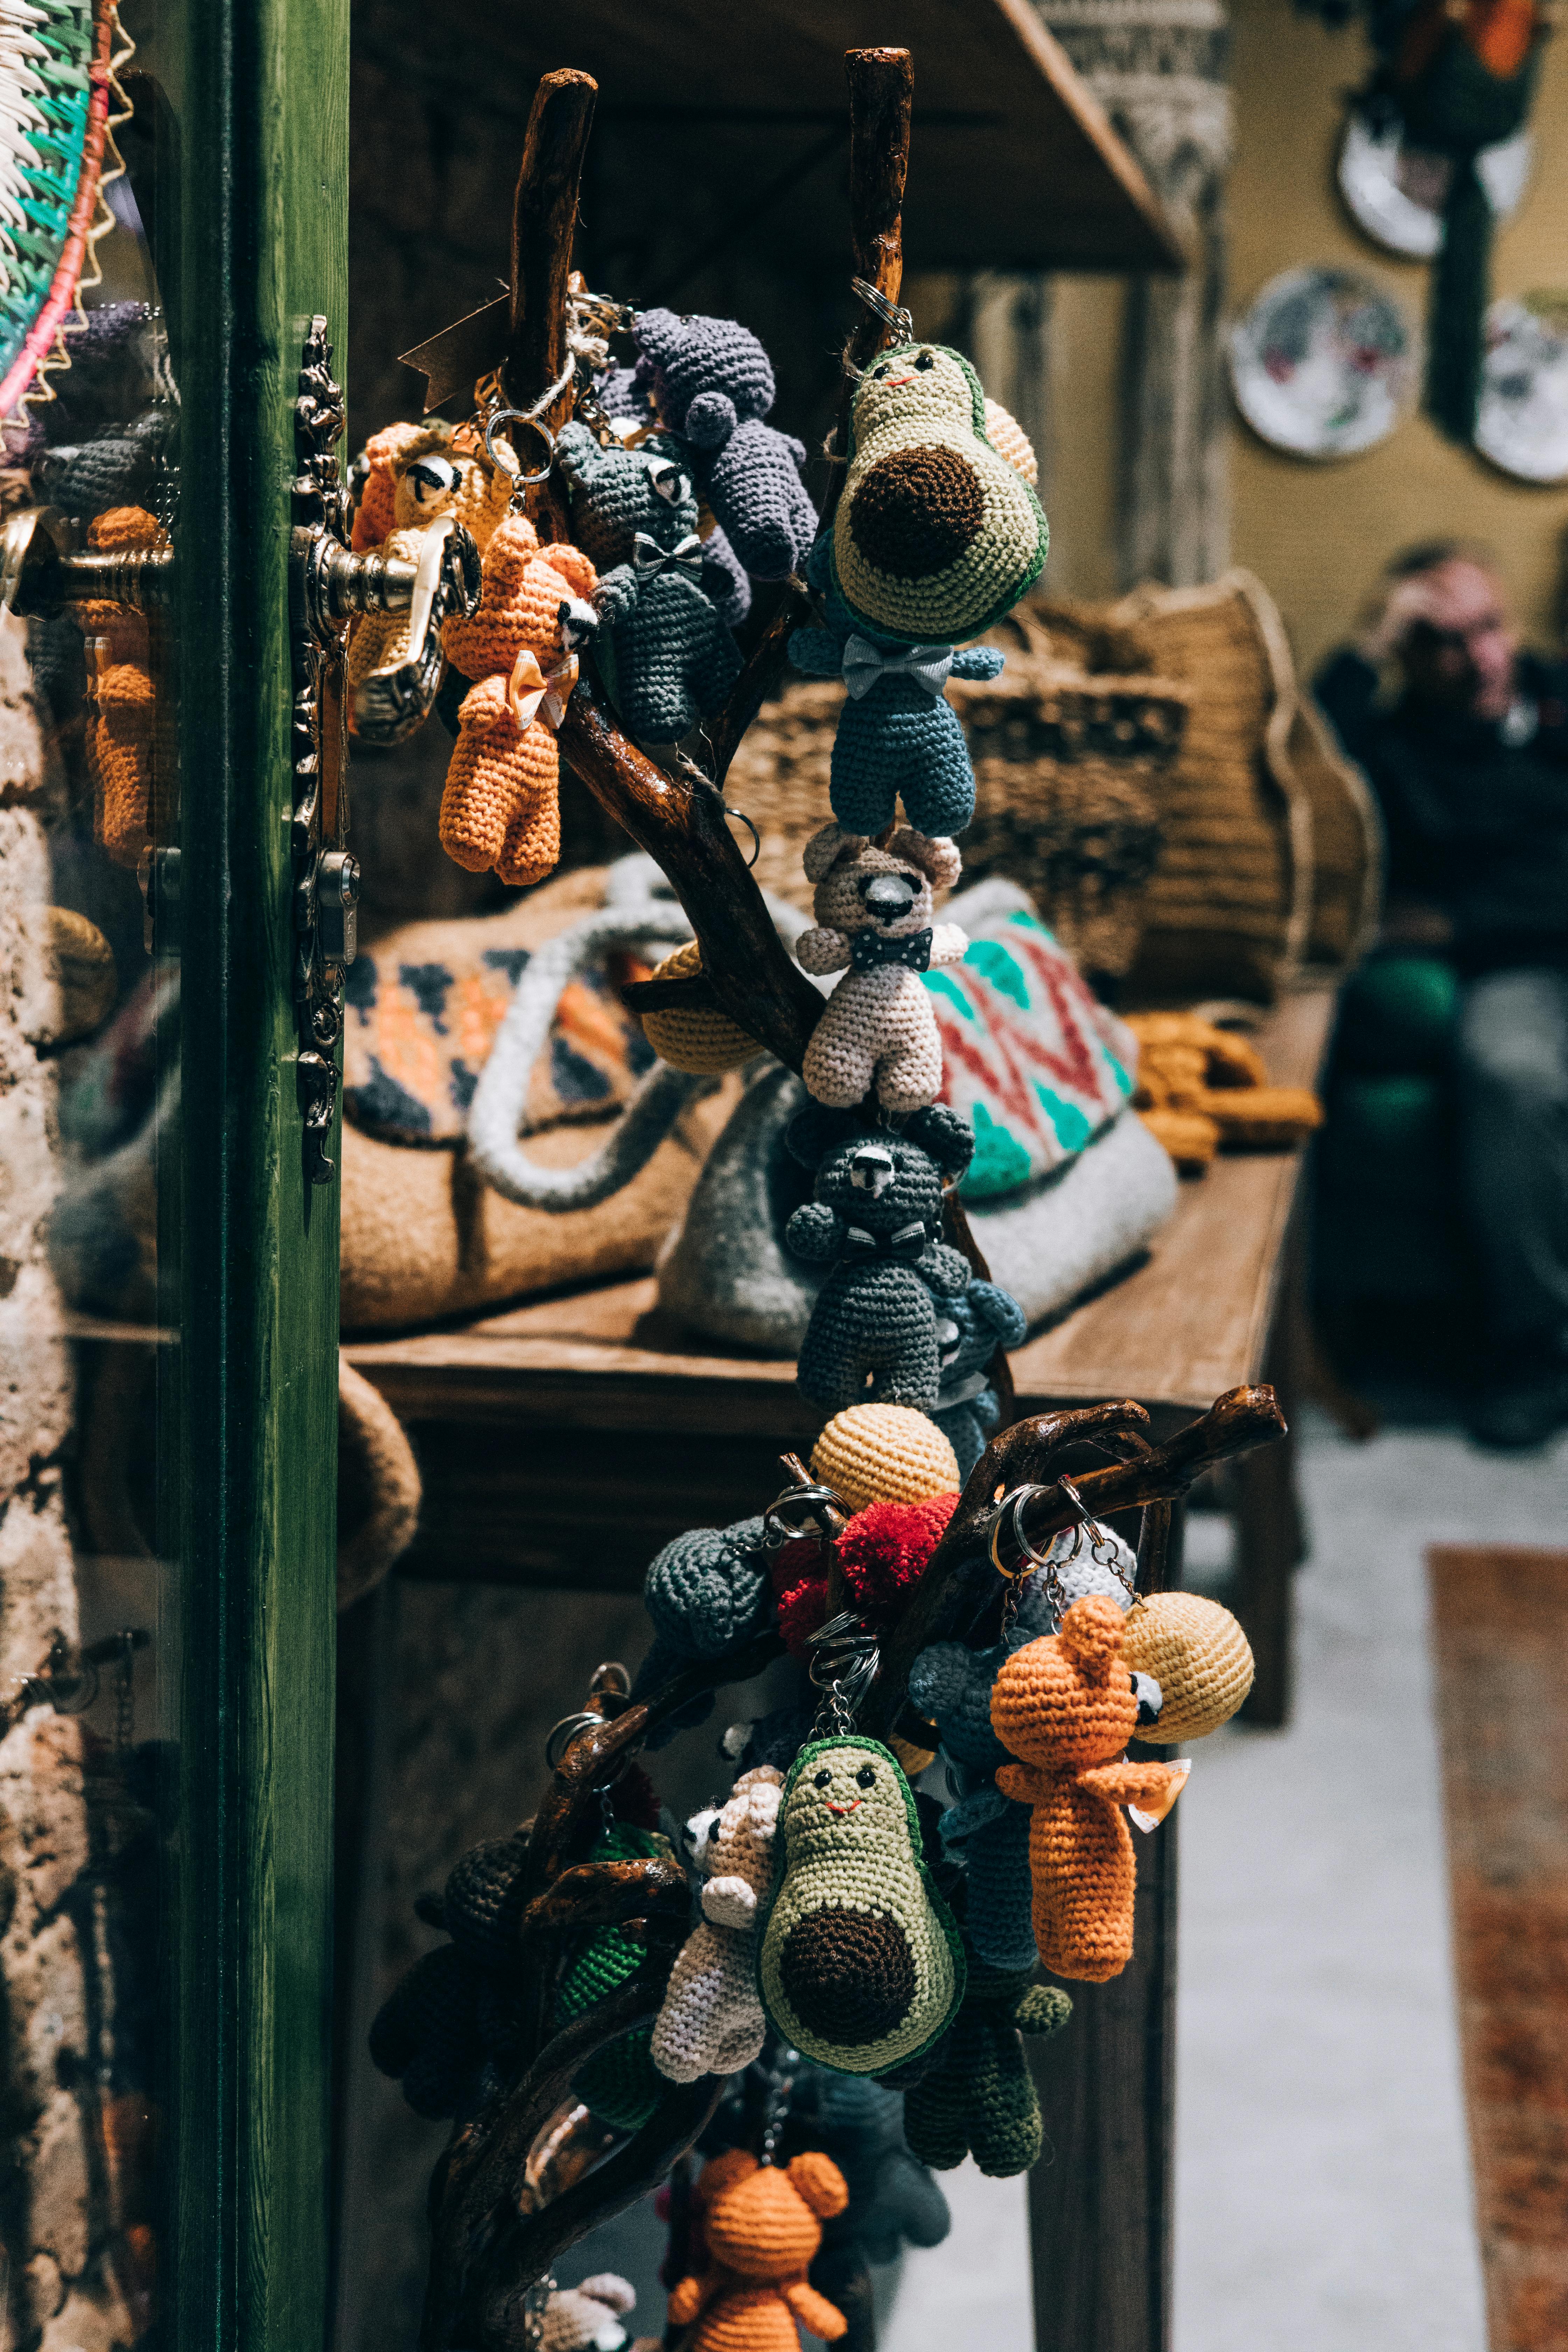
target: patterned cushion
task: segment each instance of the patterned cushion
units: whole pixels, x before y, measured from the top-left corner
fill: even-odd
[[[363,949],[345,982],[344,1110],[354,1125],[386,1140],[449,1148],[462,1138],[472,1094],[520,975],[534,950],[602,905],[603,868],[568,873],[494,916],[409,924]],[[625,1102],[654,1058],[637,1020],[621,1007],[616,992],[624,981],[646,976],[648,967],[623,956],[565,988],[549,1045],[532,1076],[522,1131],[533,1133],[565,1121],[603,1118]]]
[[[976,1134],[976,1154],[959,1191],[966,1200],[984,1200],[1012,1192],[1073,1160],[1121,1111],[1132,1090],[1138,1048],[1128,1029],[1093,998],[1069,958],[1016,887],[998,878],[975,886],[956,908],[972,941],[963,962],[922,975],[934,1003],[945,1064],[942,1099],[968,1116]]]

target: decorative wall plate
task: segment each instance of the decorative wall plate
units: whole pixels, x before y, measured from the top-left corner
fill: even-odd
[[[1338,162],[1338,185],[1352,216],[1365,235],[1388,250],[1407,257],[1429,259],[1436,256],[1443,237],[1441,214],[1454,167],[1447,157],[1407,146],[1396,123],[1380,132],[1353,107],[1348,114]],[[1498,221],[1510,217],[1521,201],[1532,166],[1533,150],[1528,129],[1479,152],[1477,169]]]
[[[1474,444],[1499,468],[1528,483],[1554,483],[1568,478],[1568,290],[1496,300],[1487,313],[1487,351]]]
[[[1415,332],[1399,305],[1372,280],[1331,267],[1305,267],[1270,279],[1229,332],[1229,362],[1234,396],[1246,421],[1266,442],[1297,455],[1327,459],[1354,455],[1375,445],[1392,433],[1416,388]]]
[[[114,0],[52,0],[42,8],[23,0],[0,0],[0,416],[9,415],[48,362],[61,330],[76,306],[81,282],[98,283],[91,263],[93,244],[113,223],[102,194],[105,175],[122,169],[110,136],[112,124],[126,118],[113,74],[133,52],[121,36]]]

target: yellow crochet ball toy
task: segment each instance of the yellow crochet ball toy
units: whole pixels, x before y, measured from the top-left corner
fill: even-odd
[[[925,1414],[907,1406],[870,1403],[842,1410],[825,1425],[809,1459],[813,1477],[834,1489],[857,1513],[874,1501],[920,1502],[940,1494],[953,1493],[962,1487],[956,1456],[947,1438]]]
[[[763,1050],[757,1041],[719,1008],[678,1008],[647,1011],[640,1016],[644,1032],[655,1053],[671,1068],[691,1075],[719,1075],[739,1067]],[[694,940],[682,945],[661,961],[651,975],[656,980],[688,978],[702,971],[700,943]]]
[[[1255,1662],[1244,1632],[1232,1613],[1216,1602],[1191,1592],[1167,1591],[1137,1600],[1127,1616],[1121,1654],[1129,1671],[1151,1674],[1160,1684],[1163,1702],[1158,1720],[1138,1736],[1153,1744],[1183,1744],[1206,1736],[1235,1716],[1251,1690]]]

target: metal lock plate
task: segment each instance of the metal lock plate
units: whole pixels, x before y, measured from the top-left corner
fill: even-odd
[[[317,860],[315,894],[317,933],[323,961],[343,968],[353,963],[357,950],[357,906],[360,886],[360,869],[356,857],[346,850],[324,851]]]

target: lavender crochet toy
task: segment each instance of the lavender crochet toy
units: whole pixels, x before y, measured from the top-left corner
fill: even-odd
[[[1001,673],[1005,656],[993,646],[901,646],[872,635],[858,624],[832,576],[830,535],[825,533],[813,549],[805,576],[825,595],[825,626],[797,629],[790,637],[790,657],[797,668],[817,677],[843,677],[849,693],[839,717],[831,761],[830,799],[834,815],[846,831],[874,837],[894,820],[900,796],[910,825],[927,837],[952,836],[965,830],[973,816],[976,784],[959,719],[942,692],[948,676],[988,681]]]
[[[689,446],[698,486],[746,572],[764,581],[780,580],[800,567],[817,533],[817,517],[799,475],[806,455],[804,444],[764,423],[776,394],[773,368],[758,338],[735,321],[703,316],[682,317],[662,308],[641,313],[634,330],[641,355],[634,371],[616,371],[605,388],[608,413],[639,415],[675,433]]]
[[[575,536],[600,571],[595,606],[608,625],[595,649],[626,731],[639,742],[674,742],[721,705],[742,667],[739,651],[703,587],[704,549],[696,533],[697,502],[680,445],[661,434],[632,450],[616,444],[603,449],[588,428],[574,421],[562,430],[556,448],[561,467],[569,484]]]

